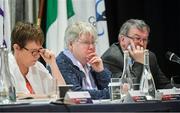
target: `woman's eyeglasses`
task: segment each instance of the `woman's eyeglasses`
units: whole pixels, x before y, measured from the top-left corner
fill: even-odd
[[[29,49],[25,47],[23,47],[24,49],[30,52],[31,52],[32,56],[36,57],[37,56],[39,55],[41,49],[42,50],[44,48],[36,49]]]

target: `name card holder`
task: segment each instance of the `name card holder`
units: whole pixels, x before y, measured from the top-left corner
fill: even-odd
[[[92,100],[90,95],[88,91],[68,91],[65,96],[64,101],[65,104],[85,104],[92,103]]]

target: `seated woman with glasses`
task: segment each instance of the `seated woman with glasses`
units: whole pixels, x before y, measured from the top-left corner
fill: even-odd
[[[66,49],[59,54],[56,59],[59,68],[67,84],[71,84],[73,85],[72,90],[77,91],[88,91],[93,99],[100,99],[110,98],[109,94],[108,85],[110,81],[110,77],[111,75],[110,71],[104,68],[102,60],[96,53],[95,47],[97,35],[97,33],[95,29],[91,24],[83,22],[76,22],[69,26],[68,26],[65,32],[65,37]]]
[[[44,94],[48,92],[46,89],[48,84],[49,86],[50,84],[49,82],[55,78],[57,80],[57,84],[62,85],[66,84],[57,66],[55,56],[53,52],[49,50],[42,47],[44,40],[44,36],[42,31],[38,26],[28,23],[22,22],[18,22],[15,26],[12,32],[11,37],[11,48],[12,52],[8,54],[9,60],[10,71],[14,78],[16,91],[17,93],[30,94]],[[52,76],[49,72],[44,66],[44,65],[37,60],[40,58],[40,55],[50,67],[52,71]]]
[[[144,61],[144,49],[148,48],[147,47],[150,30],[149,26],[142,20],[134,19],[129,19],[131,20],[127,20],[122,26],[119,33],[118,40],[120,42],[116,43],[112,44],[112,45],[102,56],[103,61],[105,66],[106,67],[112,72],[112,76],[113,78],[117,78],[121,77],[123,70],[123,63],[124,65],[123,56],[123,51],[127,49],[131,57],[131,67],[130,71],[133,77],[135,77],[135,82],[140,83],[140,79],[142,74]],[[156,57],[154,53],[150,51],[149,54],[149,60],[151,72],[153,76],[155,83],[157,89],[164,88],[169,88],[171,87],[170,82],[167,78],[162,72],[159,67]]]

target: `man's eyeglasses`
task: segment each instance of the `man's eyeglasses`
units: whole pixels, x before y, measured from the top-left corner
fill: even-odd
[[[23,47],[24,49],[30,52],[31,52],[32,56],[36,57],[37,56],[39,55],[41,49],[42,49],[44,48],[37,49],[39,50],[35,49],[29,49],[25,47]]]
[[[129,38],[136,42],[144,41],[142,42],[144,43],[148,43],[150,41],[147,39],[143,39],[139,37],[133,37],[126,35],[124,36],[128,38]]]

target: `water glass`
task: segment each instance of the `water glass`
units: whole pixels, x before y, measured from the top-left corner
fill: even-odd
[[[180,76],[176,75],[177,76],[172,76],[171,79],[171,85],[175,88],[180,88]]]
[[[51,79],[46,79],[45,82],[45,93],[48,97],[49,98],[57,98],[57,94],[58,96],[57,91],[57,79],[53,78]]]
[[[121,99],[121,94],[120,90],[121,86],[120,88],[121,83],[120,78],[111,78],[111,81],[109,85],[109,89],[111,97],[111,100],[114,100]]]
[[[64,98],[67,91],[70,91],[73,86],[74,85],[60,85],[58,86],[59,92],[59,98],[62,99]]]

